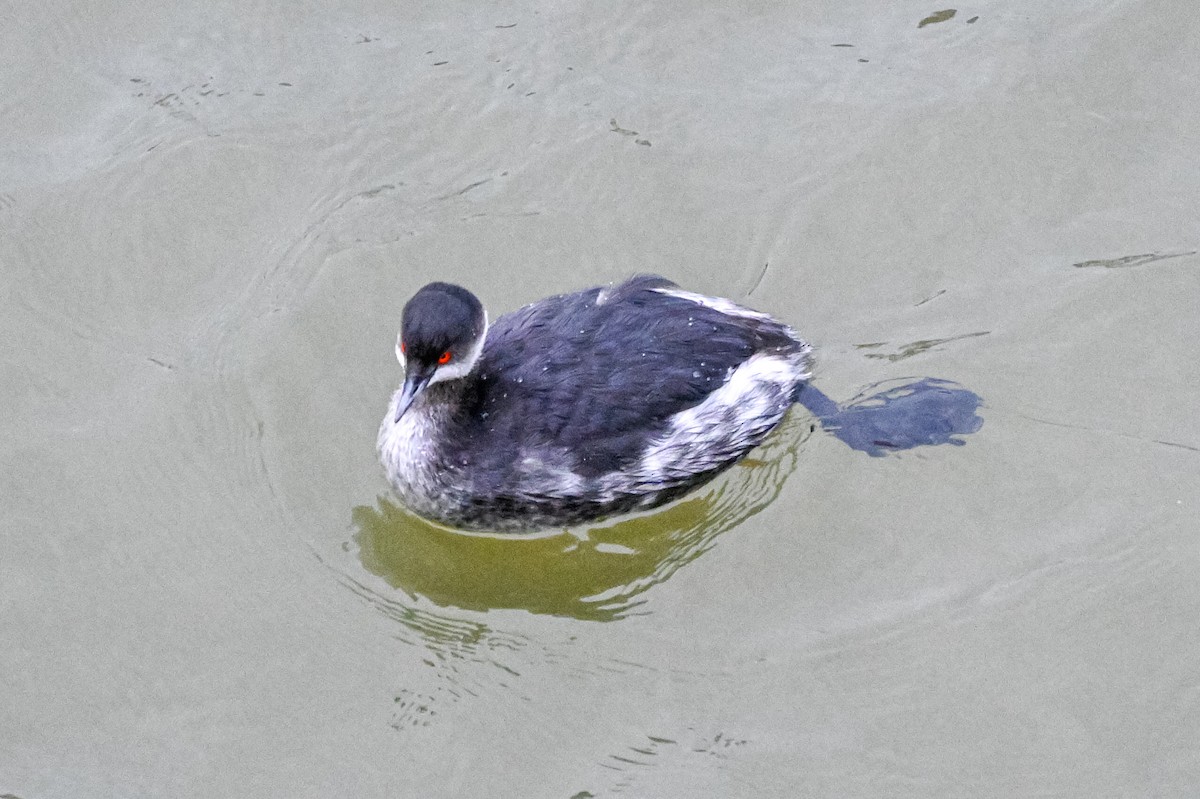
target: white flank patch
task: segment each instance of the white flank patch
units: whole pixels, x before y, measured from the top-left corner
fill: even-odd
[[[754,446],[779,422],[791,404],[791,394],[798,382],[805,378],[805,355],[801,352],[789,357],[759,352],[731,372],[725,383],[706,397],[700,404],[677,414],[672,420],[670,429],[648,447],[641,462],[630,472],[610,476],[613,483],[610,487],[619,491],[643,491],[670,486],[727,463]]]

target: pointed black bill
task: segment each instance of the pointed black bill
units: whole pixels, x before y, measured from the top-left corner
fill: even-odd
[[[398,423],[404,414],[420,394],[424,391],[433,375],[434,370],[425,371],[411,362],[402,387],[401,394],[396,406],[394,422]]]

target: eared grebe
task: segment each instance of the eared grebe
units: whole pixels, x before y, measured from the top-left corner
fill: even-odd
[[[780,422],[809,375],[809,346],[784,324],[727,300],[687,292],[661,277],[639,276],[619,285],[547,298],[500,317],[489,327],[481,302],[465,288],[439,282],[426,285],[405,304],[396,352],[407,373],[379,430],[378,449],[388,477],[405,504],[419,515],[461,528],[512,531],[576,524],[617,513],[657,506],[708,480],[748,453]]]

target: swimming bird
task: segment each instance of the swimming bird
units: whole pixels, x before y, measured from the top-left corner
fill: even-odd
[[[395,353],[406,372],[378,432],[378,451],[388,479],[406,506],[418,515],[458,528],[511,532],[572,525],[666,503],[716,476],[755,448],[783,418],[810,374],[810,346],[784,323],[728,300],[690,292],[663,278],[644,274],[616,285],[549,297],[502,316],[491,324],[479,299],[465,288],[438,281],[422,287],[404,306]]]

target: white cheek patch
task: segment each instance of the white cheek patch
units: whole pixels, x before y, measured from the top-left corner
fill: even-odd
[[[465,354],[448,364],[437,369],[429,381],[430,385],[451,380],[463,378],[471,372],[480,358],[488,329],[488,320],[485,312],[482,332],[470,349]]]

